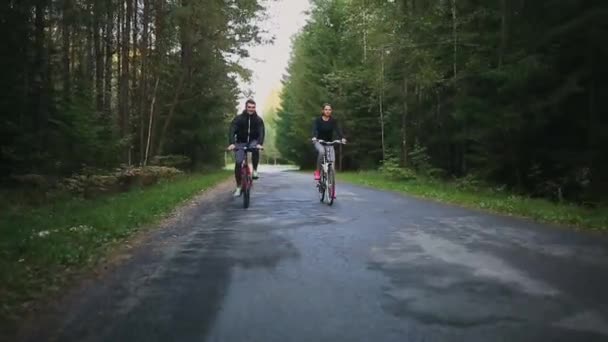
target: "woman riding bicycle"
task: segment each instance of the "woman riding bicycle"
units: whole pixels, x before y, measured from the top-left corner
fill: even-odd
[[[318,153],[317,164],[314,174],[314,180],[320,180],[320,170],[322,161],[325,154],[325,148],[318,140],[323,140],[327,142],[330,142],[334,140],[334,132],[336,135],[337,139],[342,141],[342,143],[346,143],[346,139],[344,139],[341,129],[336,119],[332,117],[332,106],[326,102],[322,107],[322,115],[314,120],[312,133],[313,135],[312,141]],[[336,155],[332,145],[327,152],[332,154],[332,158]]]

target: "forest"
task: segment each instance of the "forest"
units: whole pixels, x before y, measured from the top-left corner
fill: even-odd
[[[608,96],[607,73],[608,2],[597,0],[582,1],[568,0],[315,0],[308,25],[295,37],[291,60],[284,80],[277,122],[277,146],[283,157],[303,166],[312,167],[315,155],[310,143],[312,119],[319,114],[323,103],[331,103],[350,143],[341,150],[338,165],[341,170],[389,168],[446,179],[465,179],[490,184],[531,196],[595,205],[608,199],[608,107],[603,100]]]
[[[0,180],[7,184],[28,175],[60,178],[88,170],[107,170],[125,165],[140,166],[159,164],[168,159],[179,160],[184,168],[194,170],[223,166],[227,122],[236,114],[237,99],[241,96],[238,81],[250,79],[251,71],[240,66],[239,61],[248,56],[248,47],[271,39],[257,24],[265,13],[264,1],[250,0],[205,1],[200,0],[6,0],[0,6],[0,32],[5,38],[0,63],[5,69],[0,80]]]
[[[298,165],[303,171],[314,168],[316,154],[310,140],[313,120],[321,113],[321,105],[329,102],[349,142],[338,150],[338,202],[331,209],[311,210],[347,221],[321,220],[307,210],[319,205],[312,174],[280,167],[261,169],[252,197],[254,209],[233,219],[239,201],[228,193],[233,189],[232,156],[224,150],[228,146],[228,126],[245,99],[256,93],[252,81],[266,76],[246,67],[257,51],[251,48],[272,43],[273,0],[0,0],[0,36],[4,37],[0,62],[0,340],[16,340],[2,336],[33,326],[26,318],[62,298],[79,280],[101,279],[123,262],[145,262],[130,265],[139,272],[121,279],[142,279],[145,286],[134,289],[171,294],[150,302],[136,294],[98,297],[138,302],[135,310],[106,316],[184,312],[178,321],[152,322],[169,333],[179,324],[213,327],[188,313],[200,313],[199,301],[191,301],[200,294],[200,279],[221,296],[210,295],[197,298],[213,306],[233,299],[223,298],[223,287],[240,286],[229,274],[242,254],[246,262],[268,259],[268,246],[278,249],[274,232],[285,227],[322,226],[321,242],[306,246],[296,256],[311,254],[306,247],[358,261],[377,241],[399,241],[401,235],[423,251],[423,241],[467,252],[460,268],[476,257],[487,259],[513,274],[527,274],[556,288],[569,288],[572,274],[584,280],[601,273],[602,239],[541,230],[520,221],[490,218],[471,211],[445,224],[440,220],[453,212],[443,206],[401,204],[391,192],[408,193],[407,204],[416,197],[540,221],[605,232],[608,226],[608,0],[311,0],[306,24],[292,39],[291,58],[282,80],[277,80],[268,99],[257,99],[267,128],[262,163]],[[601,276],[595,294],[582,286],[579,304],[569,291],[566,302],[590,312],[585,306],[589,298],[601,298]],[[147,281],[147,269],[178,283],[182,296],[176,297],[170,281],[166,291]],[[498,247],[493,251],[484,247],[481,254],[468,249],[483,229],[484,239]],[[370,225],[363,217],[386,216],[390,230]],[[183,254],[192,260],[214,260],[211,268],[200,262],[194,275]],[[361,238],[354,246],[344,239],[343,228]],[[525,251],[527,258],[505,258],[505,250]],[[193,303],[196,307],[186,311],[166,303]],[[342,183],[352,183],[387,191],[371,192]],[[427,260],[444,260],[446,255],[431,251]],[[283,233],[281,245],[298,245]],[[442,264],[432,264],[431,271],[446,269]],[[147,249],[163,256],[147,258]],[[534,236],[534,243],[524,246],[521,242]],[[73,312],[48,316],[75,317]],[[571,322],[569,311],[560,322]],[[480,283],[495,288],[495,282]]]

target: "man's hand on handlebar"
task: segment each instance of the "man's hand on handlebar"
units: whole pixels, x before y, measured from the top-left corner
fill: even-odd
[[[234,145],[236,144],[230,144],[227,148],[228,151],[230,151],[234,150],[236,146]]]

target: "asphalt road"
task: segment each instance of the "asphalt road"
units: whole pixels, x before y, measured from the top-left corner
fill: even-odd
[[[249,210],[242,209],[241,200],[231,198],[231,188],[226,188],[189,210],[187,214],[171,226],[155,231],[121,263],[102,277],[74,291],[49,321],[29,329],[26,340],[91,341],[307,341],[608,341],[608,240],[592,235],[420,200],[399,195],[338,183],[337,202],[331,207],[319,204],[311,176],[266,168],[255,185]]]

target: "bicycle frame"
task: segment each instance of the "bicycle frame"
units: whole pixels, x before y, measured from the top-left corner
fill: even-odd
[[[250,148],[245,146],[235,148],[234,151],[240,150],[244,150],[245,154],[245,157],[240,167],[241,177],[241,190],[243,198],[243,207],[248,209],[250,202],[250,191],[253,185],[253,179],[252,175],[251,164],[249,160],[251,158],[250,153],[258,148]]]
[[[331,147],[336,144],[341,144],[342,142],[338,140],[330,142],[327,142],[323,140],[316,140],[324,147],[325,151],[322,162],[321,167],[321,178],[317,186],[319,190],[320,194],[320,201],[322,202],[326,199],[328,204],[332,205],[335,199],[335,175],[334,162],[335,154]]]
[[[247,152],[245,160],[241,163],[241,180],[242,188],[245,189],[249,189],[251,188],[251,184],[249,181],[250,176],[252,175],[251,166],[248,160],[249,159],[249,155]]]
[[[325,152],[323,158],[322,165],[321,163],[323,175],[327,175],[330,169],[334,171],[333,165],[333,161],[328,158],[328,156],[331,151],[330,145],[324,145]]]

